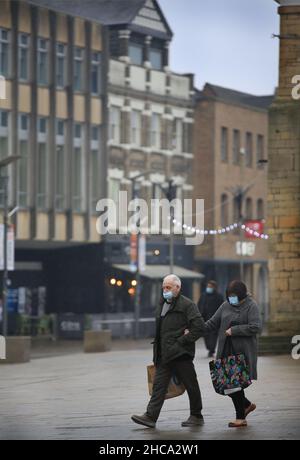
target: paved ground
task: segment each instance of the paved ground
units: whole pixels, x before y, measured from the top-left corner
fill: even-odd
[[[150,363],[152,355],[151,346],[146,342],[139,342],[137,350],[134,342],[116,344],[113,351],[100,354],[83,354],[78,350],[70,354],[57,353],[57,356],[38,359],[39,353],[30,363],[15,365],[0,365],[0,439],[71,439],[126,440],[130,439],[155,440],[244,439],[300,439],[300,360],[296,361],[287,356],[272,356],[260,358],[259,363],[260,380],[247,390],[247,397],[258,405],[257,411],[249,416],[249,428],[231,431],[227,426],[228,421],[234,418],[232,403],[229,398],[216,395],[211,384],[205,350],[200,342],[197,350],[196,367],[201,387],[204,403],[205,426],[196,429],[182,428],[179,423],[188,416],[188,400],[186,394],[178,398],[166,402],[155,430],[140,427],[131,422],[130,415],[143,413],[148,399],[146,377],[146,365]]]

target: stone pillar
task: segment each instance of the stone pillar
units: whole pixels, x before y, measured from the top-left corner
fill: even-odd
[[[270,310],[269,332],[281,333],[290,336],[300,332],[300,168],[300,101],[293,98],[292,91],[295,84],[292,83],[293,77],[300,74],[300,0],[279,0],[281,5],[278,10],[281,20],[280,37],[280,66],[279,85],[275,99],[269,111],[269,161],[268,184],[268,223],[270,236],[269,245]]]
[[[152,37],[150,36],[146,36],[145,39],[143,51],[143,62],[145,67],[149,67],[151,66],[150,59],[150,48]]]
[[[120,50],[119,55],[119,59],[125,62],[129,62],[129,45],[130,31],[128,30],[120,30],[119,33]]]

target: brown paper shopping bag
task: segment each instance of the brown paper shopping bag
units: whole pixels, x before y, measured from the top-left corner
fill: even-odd
[[[167,393],[164,399],[168,399],[176,397],[181,395],[185,392],[185,388],[183,384],[177,381],[177,380],[176,376],[172,376],[171,380],[170,381]],[[154,381],[156,369],[154,365],[149,365],[148,367],[147,365],[148,386],[150,397],[152,394]]]

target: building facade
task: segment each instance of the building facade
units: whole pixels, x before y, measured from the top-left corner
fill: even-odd
[[[270,108],[269,139],[268,209],[268,219],[270,231],[269,259],[270,293],[270,321],[269,326],[270,332],[280,333],[289,336],[299,332],[300,328],[300,217],[300,122],[299,85],[300,65],[299,61],[300,41],[300,2],[296,0],[280,0],[278,12],[280,16],[280,33],[278,37],[280,41],[279,85],[274,102]]]
[[[267,240],[260,238],[254,238],[237,227],[229,227],[239,223],[250,224],[258,224],[264,235],[267,203],[267,167],[265,163],[267,159],[268,133],[268,110],[272,97],[258,97],[209,84],[206,84],[203,90],[198,92],[196,96],[195,123],[195,133],[194,198],[205,198],[205,210],[204,225],[208,232],[202,245],[196,247],[195,260],[197,269],[206,275],[206,279],[216,279],[223,294],[230,280],[243,278],[249,289],[258,300],[261,307],[261,313],[264,319],[268,319]],[[212,229],[215,234],[208,234]]]
[[[37,315],[37,301],[32,301],[47,289],[46,310],[50,312],[65,311],[80,311],[84,300],[88,311],[98,309],[101,304],[99,276],[103,270],[103,262],[99,263],[100,237],[96,230],[96,214],[95,205],[100,196],[104,194],[106,173],[103,169],[106,140],[103,126],[105,117],[103,99],[107,71],[105,67],[104,36],[103,29],[99,21],[72,10],[71,2],[24,1],[6,0],[1,2],[0,25],[0,72],[6,81],[6,100],[0,100],[0,158],[18,154],[22,158],[9,168],[9,209],[17,209],[10,222],[14,226],[16,242],[16,258],[15,271],[10,273],[11,289],[24,288],[22,306],[28,314]],[[98,301],[91,291],[95,286],[98,291]]]

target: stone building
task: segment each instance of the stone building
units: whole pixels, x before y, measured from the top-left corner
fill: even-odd
[[[270,235],[269,254],[270,300],[270,331],[284,333],[288,335],[300,332],[300,107],[299,92],[300,70],[300,0],[279,0],[280,30],[279,38],[280,44],[279,83],[275,99],[269,111],[269,163],[268,186],[268,222]]]

